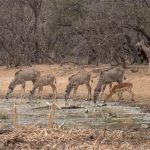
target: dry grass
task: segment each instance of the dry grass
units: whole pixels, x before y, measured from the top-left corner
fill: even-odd
[[[3,120],[11,118],[10,117],[8,113],[8,112],[5,111],[7,110],[0,110],[0,119]]]
[[[58,127],[50,128],[40,128],[33,126],[28,127],[20,128],[14,131],[4,135],[0,135],[0,148],[4,149],[27,150],[39,150],[37,149],[44,150],[107,150],[111,149],[110,150],[114,149],[125,150],[129,149],[138,150],[142,150],[140,149],[146,150],[150,149],[150,131],[148,130],[141,130],[129,132],[125,131],[112,131],[99,129],[95,130],[89,129],[74,129],[76,128],[68,129],[63,129]]]
[[[36,127],[38,124],[38,122],[33,125],[26,127],[14,128],[12,132],[12,130],[8,130],[8,132],[0,132],[0,149],[11,150],[9,149],[22,150],[76,150],[110,150],[114,149],[125,150],[129,149],[132,150],[142,150],[140,149],[146,150],[150,149],[150,130],[148,129],[140,129],[133,131],[124,131],[122,130],[112,131],[104,129],[79,129],[75,128],[67,129],[63,128],[63,124],[62,126],[57,126],[53,124],[55,112],[56,109],[60,109],[59,106],[54,103],[51,105],[49,105],[49,110],[48,117],[49,123],[48,128],[42,128]],[[15,120],[16,118],[16,114],[14,114]],[[18,125],[14,124],[13,123],[14,127]],[[15,110],[16,112],[16,106],[15,108],[14,106]]]

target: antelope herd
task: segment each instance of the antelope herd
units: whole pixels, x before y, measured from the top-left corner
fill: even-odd
[[[122,82],[125,78],[124,74],[125,70],[121,67],[117,66],[101,72],[100,75],[98,82],[94,91],[94,97],[93,95],[94,102],[95,104],[98,99],[102,99],[104,91],[107,85],[109,85],[109,90],[110,90],[108,94],[105,94],[104,102],[109,99],[116,93],[118,93],[119,100],[120,99],[122,99],[122,93],[126,91],[130,93],[132,96],[132,102],[134,99],[134,94],[132,91],[132,83],[127,82],[127,83]],[[25,70],[20,70],[16,72],[14,78],[10,84],[6,95],[6,99],[9,99],[10,94],[11,94],[16,86],[17,85],[21,84],[22,85],[21,94],[21,99],[24,98],[25,92],[25,85],[26,81],[32,81],[33,85],[33,87],[31,91],[30,92],[29,99],[32,99],[35,92],[38,87],[38,96],[40,96],[44,86],[48,86],[48,85],[52,88],[53,94],[53,99],[56,99],[57,95],[56,82],[56,78],[53,74],[41,75],[41,72],[33,68],[30,68]],[[73,75],[68,78],[68,84],[64,93],[64,97],[66,101],[67,100],[72,90],[74,89],[74,98],[76,98],[76,93],[79,86],[85,84],[87,88],[88,94],[88,98],[86,99],[90,100],[91,98],[91,93],[92,89],[90,84],[91,78],[91,74],[82,69],[81,71]],[[145,43],[144,40],[140,40],[142,41],[137,42],[135,46],[141,51],[144,52],[149,61],[149,65],[148,74],[150,73],[150,46]],[[112,88],[112,84],[113,82],[119,83]],[[99,96],[101,92],[101,96],[99,98]]]
[[[37,88],[38,90],[38,97],[41,96],[41,92],[43,91],[43,87],[45,86],[49,86],[52,88],[53,94],[53,100],[55,100],[57,96],[56,79],[56,78],[53,74],[41,75],[41,72],[37,70],[34,68],[29,68],[24,70],[20,70],[15,73],[14,78],[11,82],[8,88],[7,94],[6,95],[6,99],[10,99],[9,98],[10,95],[18,84],[22,85],[21,94],[21,99],[23,99],[25,94],[25,85],[27,81],[32,81],[33,85],[33,87],[29,95],[29,99],[32,99]],[[99,95],[101,91],[101,95],[100,98],[102,98],[103,93],[107,85],[109,85],[110,93],[106,95],[105,96],[104,101],[105,103],[105,99],[109,99],[111,98],[113,94],[118,93],[118,95],[121,94],[118,98],[122,99],[122,93],[126,91],[132,94],[132,99],[133,101],[132,83],[123,83],[123,79],[125,79],[124,74],[124,69],[118,66],[102,71],[100,74],[99,80],[96,87],[94,91],[94,104],[99,99]],[[65,100],[67,100],[72,90],[74,89],[74,99],[76,99],[76,93],[79,86],[85,84],[87,88],[88,94],[88,98],[86,99],[90,100],[92,98],[91,95],[92,87],[91,89],[90,81],[92,81],[93,82],[91,78],[91,74],[83,69],[77,73],[73,75],[68,78],[68,82],[64,95]],[[112,83],[117,81],[118,85],[115,85],[112,89]]]

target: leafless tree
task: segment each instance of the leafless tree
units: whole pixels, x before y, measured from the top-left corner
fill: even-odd
[[[138,55],[138,52],[134,46],[137,41],[143,38],[150,42],[149,18],[150,12],[149,8],[150,4],[148,0],[125,0],[127,1],[117,0],[102,1],[96,0],[93,1],[89,0],[80,1],[80,0],[9,0],[0,0],[0,65],[16,66],[21,65],[30,65],[34,63],[40,64],[41,63],[57,63],[72,62],[82,64],[80,63],[92,64],[90,63],[98,64],[99,62],[104,63],[123,63],[124,65],[128,62],[133,63],[139,63],[140,59]]]

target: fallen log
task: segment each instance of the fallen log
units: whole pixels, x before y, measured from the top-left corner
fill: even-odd
[[[77,109],[86,108],[84,107],[72,105],[70,106],[64,106],[59,108],[64,109]],[[49,106],[47,105],[45,106],[41,106],[33,108],[32,109],[32,110],[39,109],[49,109]]]
[[[97,105],[97,107],[101,107],[106,106],[108,105],[105,103],[101,105]]]
[[[65,106],[60,108],[63,109],[77,109],[86,108],[84,107],[72,105],[70,106]]]

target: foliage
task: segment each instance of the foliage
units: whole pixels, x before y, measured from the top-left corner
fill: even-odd
[[[5,112],[1,111],[0,114],[0,119],[2,120],[9,119],[9,115]]]

